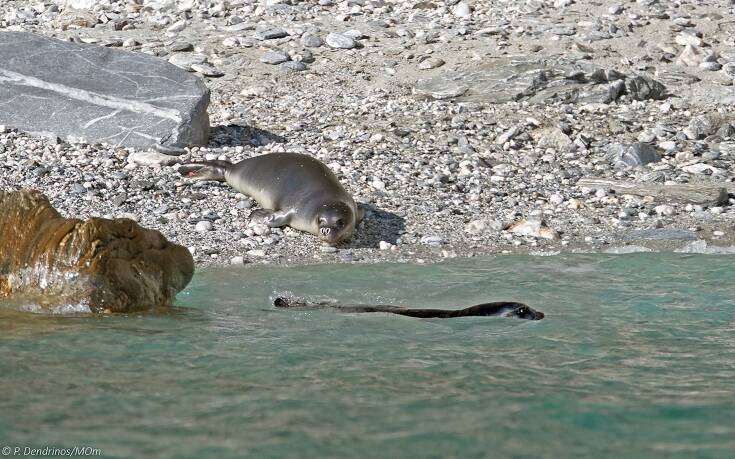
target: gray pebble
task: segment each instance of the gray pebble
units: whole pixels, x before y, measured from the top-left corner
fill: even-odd
[[[419,63],[419,69],[426,70],[432,69],[440,67],[446,63],[441,58],[433,57],[424,60]]]
[[[259,60],[264,63],[274,65],[280,64],[289,61],[290,57],[286,54],[282,52],[278,51],[269,51],[262,56]]]
[[[306,70],[307,68],[306,64],[300,61],[290,61],[281,64],[280,67],[285,70],[294,72],[298,72]]]
[[[355,40],[345,35],[333,32],[327,35],[325,40],[327,45],[333,48],[342,49],[353,49],[356,45]]]
[[[717,71],[721,69],[722,65],[717,62],[703,62],[698,66],[702,69],[709,71]]]
[[[127,193],[123,192],[114,196],[113,201],[113,205],[117,207],[121,206],[125,203],[128,198]]]
[[[169,46],[169,50],[172,52],[189,52],[194,50],[194,46],[190,43],[185,41],[179,41],[175,42]]]
[[[268,40],[282,38],[288,36],[288,32],[284,29],[279,27],[271,27],[267,28],[263,28],[258,30],[254,33],[253,38],[260,40]]]
[[[302,36],[301,40],[303,45],[307,47],[319,47],[323,45],[323,40],[319,36],[312,34],[307,33]]]
[[[660,161],[661,159],[660,155],[656,152],[655,148],[648,144],[638,142],[631,144],[624,144],[618,143],[610,144],[607,149],[607,154],[611,162],[618,167],[634,167]]]
[[[194,63],[190,66],[192,70],[201,74],[208,77],[220,77],[224,75],[224,72],[211,65],[207,63]]]

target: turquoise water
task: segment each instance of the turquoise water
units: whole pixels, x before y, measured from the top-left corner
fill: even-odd
[[[530,458],[735,458],[735,256],[637,254],[619,256],[585,255],[467,259],[436,265],[357,265],[207,270],[199,272],[172,312],[110,317],[42,317],[0,308],[0,446],[61,447],[86,446],[102,449],[102,457],[213,458],[343,457]],[[519,300],[547,314],[541,322],[491,317],[425,320],[385,314],[341,314],[330,311],[286,311],[272,308],[267,297],[281,291],[353,302],[382,302],[431,307],[460,307],[493,300]]]

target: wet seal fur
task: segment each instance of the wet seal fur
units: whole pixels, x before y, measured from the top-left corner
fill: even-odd
[[[271,227],[287,226],[316,235],[323,241],[333,245],[350,238],[364,214],[363,209],[359,208],[351,196],[341,185],[332,171],[319,160],[309,155],[294,153],[272,153],[249,158],[234,164],[227,161],[206,161],[184,164],[178,169],[182,175],[195,180],[224,181],[238,191],[251,197],[263,208],[252,212],[250,217]]]
[[[299,298],[276,297],[273,302],[274,306],[278,308],[303,309],[330,309],[345,313],[361,313],[384,312],[419,318],[450,318],[476,316],[491,316],[514,317],[530,320],[542,320],[545,315],[542,311],[537,311],[522,303],[514,302],[493,302],[480,304],[463,309],[456,310],[411,308],[392,305],[342,305],[326,301],[315,302]]]

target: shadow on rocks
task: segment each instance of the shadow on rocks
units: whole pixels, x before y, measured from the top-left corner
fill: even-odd
[[[214,126],[211,128],[209,142],[219,146],[264,146],[273,143],[281,143],[286,142],[284,138],[278,135],[265,130],[253,127],[234,124]]]
[[[398,238],[405,232],[405,219],[393,213],[379,209],[371,204],[360,203],[359,205],[364,208],[367,215],[356,232],[356,235],[350,242],[346,244],[345,248],[378,248],[381,241],[385,241],[395,245]]]

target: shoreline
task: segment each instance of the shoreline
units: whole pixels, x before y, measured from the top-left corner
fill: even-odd
[[[709,246],[735,247],[735,109],[732,98],[734,58],[731,39],[719,29],[735,15],[733,6],[688,4],[682,10],[655,3],[618,4],[607,0],[593,6],[569,2],[563,9],[543,6],[531,13],[513,5],[472,2],[468,17],[439,2],[389,2],[383,7],[355,6],[347,13],[341,4],[292,2],[233,5],[213,14],[194,1],[189,9],[156,10],[155,5],[130,13],[125,2],[112,0],[108,9],[92,11],[114,19],[94,27],[64,28],[61,14],[50,10],[12,16],[15,0],[0,6],[6,30],[21,30],[156,55],[163,59],[204,57],[222,76],[200,75],[212,92],[209,112],[212,128],[208,146],[188,148],[182,156],[166,156],[110,146],[68,143],[0,128],[0,189],[37,188],[67,217],[130,217],[192,250],[198,267],[238,264],[309,264],[313,262],[436,261],[446,258],[508,253],[592,251],[634,245],[670,252],[702,239]],[[350,193],[370,210],[352,242],[337,250],[323,246],[312,236],[291,230],[250,227],[248,216],[256,203],[222,184],[186,181],[176,171],[176,163],[199,159],[239,160],[251,156],[284,151],[312,154],[330,167]],[[591,93],[589,101],[538,100],[492,101],[482,76],[513,56],[561,63],[571,69],[592,65],[621,73],[628,80],[641,76],[663,83],[670,96],[662,100],[637,100],[629,93],[606,103],[595,102],[600,85],[582,89]],[[614,183],[663,189],[680,186],[726,189],[724,197],[651,196],[606,185],[590,186],[584,183]],[[456,77],[470,89],[455,98],[435,99],[421,94],[422,83],[446,77]],[[613,152],[631,145],[645,145],[655,150],[656,160],[638,167],[620,167]],[[516,235],[502,229],[516,222],[541,220],[561,238],[555,241],[532,236],[533,226]],[[352,49],[334,48],[312,38],[350,31]],[[304,63],[302,72],[261,61],[268,52],[285,52],[291,64]],[[680,62],[690,48],[713,57],[703,65]],[[114,22],[124,18],[126,24],[118,31]]]
[[[687,212],[651,221],[620,220],[617,224],[584,225],[562,215],[542,215],[550,226],[560,232],[560,239],[554,240],[516,234],[499,229],[513,220],[500,223],[477,212],[474,217],[443,215],[432,221],[425,212],[420,214],[423,222],[399,215],[400,209],[371,205],[365,222],[359,225],[353,241],[335,248],[321,244],[314,236],[289,229],[265,229],[250,226],[247,214],[258,205],[224,184],[186,181],[170,166],[155,167],[131,166],[118,149],[84,145],[55,145],[47,140],[12,131],[0,134],[0,140],[9,138],[42,153],[24,159],[31,169],[21,168],[14,151],[0,154],[11,158],[0,178],[0,189],[31,187],[44,191],[61,214],[71,217],[133,218],[145,227],[158,230],[169,239],[192,249],[198,267],[251,264],[304,265],[319,263],[380,262],[436,262],[446,258],[516,254],[597,253],[637,251],[661,251],[726,252],[735,245],[735,235],[732,230],[734,213],[727,206],[724,213],[709,216],[707,221],[698,220],[704,211]],[[50,152],[61,157],[60,163],[49,167],[40,164]],[[467,231],[473,221],[488,222],[482,232],[470,235]],[[195,225],[202,221],[213,222],[211,231],[198,232]],[[573,213],[593,214],[593,219],[597,209],[584,207]],[[78,172],[59,181],[59,172]],[[94,156],[84,154],[85,150],[93,150]],[[381,241],[392,242],[381,249]],[[409,229],[422,224],[420,231]],[[516,220],[523,219],[524,215],[515,215]]]

